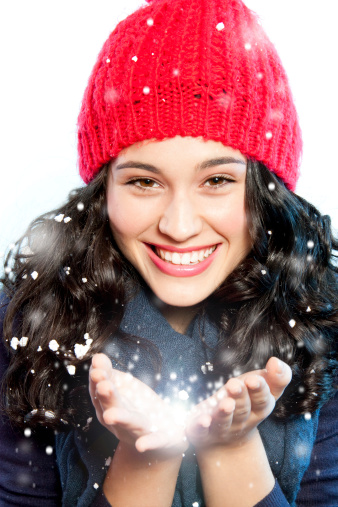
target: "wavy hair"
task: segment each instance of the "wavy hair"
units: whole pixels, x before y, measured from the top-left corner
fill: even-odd
[[[22,426],[29,419],[31,425],[40,424],[56,428],[64,423],[76,425],[84,423],[93,410],[88,396],[87,379],[90,359],[94,353],[101,351],[110,336],[119,332],[121,339],[132,341],[136,338],[117,331],[124,312],[124,305],[134,285],[142,283],[138,274],[117,248],[109,224],[106,201],[107,166],[89,185],[72,191],[65,205],[36,219],[8,256],[2,281],[9,300],[3,327],[5,343],[11,352],[11,361],[4,380],[7,413],[16,424]],[[338,245],[331,233],[329,217],[321,215],[313,206],[287,189],[281,180],[259,163],[249,160],[246,181],[246,205],[248,222],[253,246],[249,254],[205,302],[205,312],[216,322],[221,334],[214,364],[214,373],[225,377],[263,367],[270,356],[275,355],[289,364],[294,374],[292,382],[278,403],[274,413],[277,418],[313,411],[324,403],[333,392],[333,380],[337,365],[338,304],[337,299],[337,268],[333,261]],[[74,345],[86,345],[86,336],[94,341],[83,357],[74,354]],[[16,352],[9,346],[13,336],[29,337],[25,348],[18,345]],[[151,351],[155,370],[160,367],[160,355],[144,340],[141,344]]]

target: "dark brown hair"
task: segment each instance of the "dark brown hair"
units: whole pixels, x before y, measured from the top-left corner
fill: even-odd
[[[129,286],[140,282],[139,276],[117,248],[109,224],[106,202],[106,183],[107,167],[88,186],[75,190],[62,207],[35,219],[6,260],[6,274],[2,280],[8,303],[3,330],[5,343],[11,354],[11,361],[4,380],[6,410],[13,422],[22,426],[29,418],[31,424],[39,423],[56,428],[65,423],[82,424],[90,414],[91,406],[87,392],[88,365],[92,355],[102,350],[107,339],[117,331],[123,315]],[[338,328],[337,269],[332,260],[338,246],[331,233],[330,220],[303,199],[289,191],[281,181],[261,164],[249,160],[246,183],[246,207],[253,247],[249,254],[228,277],[217,291],[205,301],[205,311],[218,325],[221,337],[214,364],[215,372],[225,377],[264,366],[269,356],[278,356],[292,367],[294,378],[287,391],[279,401],[274,414],[278,417],[313,411],[326,401],[333,391],[333,377],[337,367],[337,334]],[[84,358],[75,357],[74,344],[85,344],[85,333],[94,341]],[[13,336],[29,338],[26,347],[10,348],[10,341]],[[76,375],[69,375],[68,365],[76,366]],[[49,348],[52,340],[57,341],[56,350]],[[133,339],[125,334],[120,339]]]

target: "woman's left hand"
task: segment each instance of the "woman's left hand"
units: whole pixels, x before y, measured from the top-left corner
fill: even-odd
[[[227,383],[212,396],[200,403],[194,408],[188,421],[186,432],[189,441],[197,448],[203,448],[215,445],[234,447],[241,445],[251,439],[256,432],[257,426],[271,414],[279,397],[283,394],[284,390],[291,380],[292,374],[289,366],[273,356],[266,364],[266,369],[246,373],[238,377],[230,379]]]

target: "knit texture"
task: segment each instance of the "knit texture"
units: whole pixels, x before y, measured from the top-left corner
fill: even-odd
[[[119,23],[102,48],[86,89],[78,121],[79,169],[83,179],[87,184],[104,165],[117,156],[123,148],[147,139],[161,140],[179,135],[210,139],[239,150],[248,157],[263,162],[269,169],[282,178],[292,191],[298,178],[302,144],[297,115],[286,75],[275,49],[263,31],[257,18],[240,0],[154,0]]]

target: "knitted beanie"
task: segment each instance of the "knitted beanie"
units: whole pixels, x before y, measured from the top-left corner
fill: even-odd
[[[263,31],[256,16],[239,0],[148,0],[148,4],[120,22],[103,46],[89,80],[78,119],[78,142],[80,175],[87,184],[104,165],[117,156],[122,149],[142,140],[171,138],[177,135],[199,137],[221,142],[225,145],[241,151],[243,155],[264,163],[269,169],[282,178],[292,191],[298,178],[302,144],[297,115],[286,75],[275,49]]]

